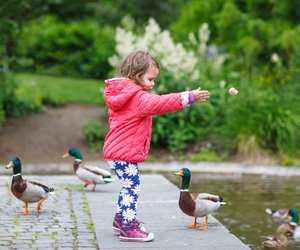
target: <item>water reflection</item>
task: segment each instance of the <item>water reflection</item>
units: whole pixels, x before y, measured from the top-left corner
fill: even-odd
[[[252,175],[232,175],[220,174],[192,173],[190,188],[190,192],[206,192],[221,195],[227,204],[212,214],[229,229],[228,230],[238,237],[253,250],[261,249],[262,236],[273,235],[280,223],[272,221],[269,215],[265,213],[265,208],[286,208],[295,207],[300,209],[299,190],[300,192],[299,177],[272,177]],[[181,179],[171,174],[165,174],[164,176],[180,188]],[[288,249],[293,250],[300,249],[300,242],[290,242]]]

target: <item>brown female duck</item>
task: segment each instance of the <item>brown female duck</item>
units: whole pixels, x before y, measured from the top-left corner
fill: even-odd
[[[289,243],[288,238],[293,232],[288,224],[287,225],[286,223],[279,226],[276,231],[276,235],[273,237],[266,237],[266,240],[262,242],[262,247],[265,249],[285,249],[288,245]]]
[[[180,209],[186,214],[190,216],[194,217],[194,223],[187,227],[194,228],[200,230],[206,230],[208,221],[208,214],[209,214],[218,209],[221,205],[225,204],[221,196],[204,193],[190,193],[188,189],[189,187],[191,175],[189,169],[185,168],[178,172],[174,174],[182,177],[182,183],[180,192],[179,205]],[[206,216],[204,225],[200,226],[197,226],[197,218]]]
[[[35,180],[27,180],[22,178],[22,165],[20,159],[17,157],[13,157],[9,163],[6,168],[8,169],[12,167],[13,169],[13,176],[11,186],[11,190],[14,196],[25,203],[25,211],[22,213],[26,215],[30,214],[28,207],[28,203],[37,203],[37,210],[39,211],[43,202],[47,199],[48,195],[54,192],[54,189],[48,187],[42,183]]]

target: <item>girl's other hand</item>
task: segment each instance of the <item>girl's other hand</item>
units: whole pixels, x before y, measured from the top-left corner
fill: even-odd
[[[201,88],[197,88],[199,89],[193,90],[193,91],[195,102],[203,102],[205,101],[210,97],[211,93],[207,90],[201,90]]]

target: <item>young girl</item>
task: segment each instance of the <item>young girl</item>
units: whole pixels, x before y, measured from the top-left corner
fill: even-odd
[[[197,89],[197,90],[161,95],[148,93],[155,85],[155,81],[158,76],[160,69],[158,62],[147,52],[143,51],[135,51],[126,56],[118,67],[118,77],[106,80],[106,87],[104,93],[105,102],[108,108],[109,122],[109,131],[105,139],[103,150],[103,155],[111,168],[120,180],[122,187],[118,200],[117,211],[113,223],[113,229],[120,233],[119,240],[124,241],[145,242],[153,240],[154,236],[153,233],[149,233],[142,227],[137,219],[137,202],[140,191],[140,182],[138,166],[138,162],[142,162],[146,160],[149,152],[152,128],[152,116],[176,111],[189,107],[191,103],[207,101],[205,100],[211,96],[209,91]]]

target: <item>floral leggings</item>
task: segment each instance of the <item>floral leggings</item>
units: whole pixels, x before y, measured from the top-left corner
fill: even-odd
[[[137,213],[137,200],[139,196],[140,190],[140,179],[138,167],[138,163],[133,163],[121,161],[108,161],[109,166],[115,173],[119,179],[122,185],[122,189],[121,190],[118,198],[117,213],[121,214],[123,223],[130,222],[136,219]]]

